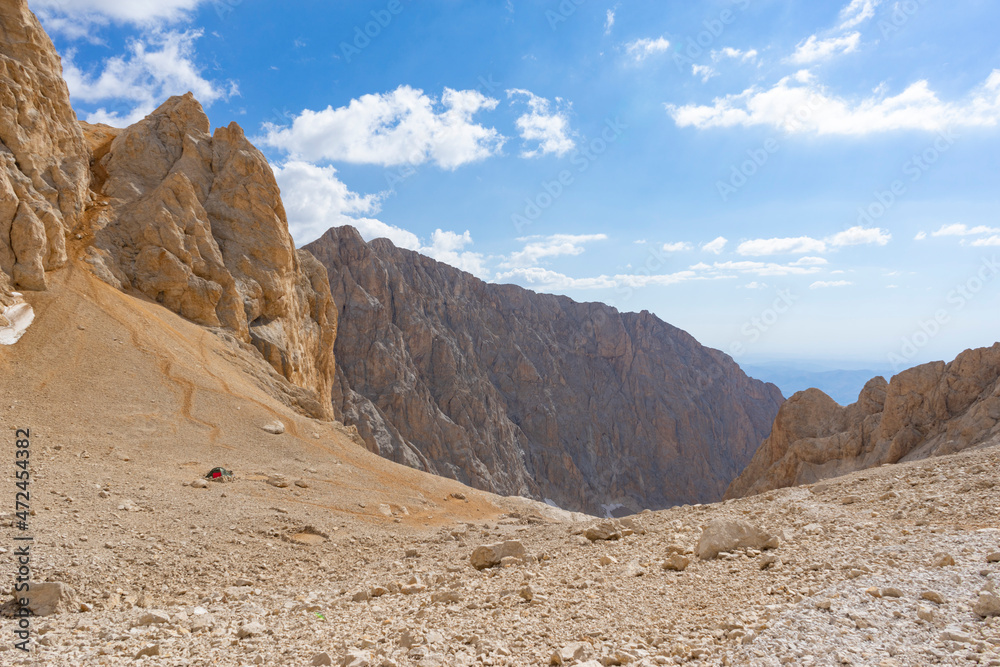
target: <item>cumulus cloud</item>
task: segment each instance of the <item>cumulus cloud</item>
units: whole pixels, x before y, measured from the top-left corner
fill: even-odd
[[[525,243],[522,250],[514,252],[501,264],[501,268],[515,268],[532,267],[538,264],[543,259],[560,256],[574,256],[582,254],[585,250],[584,244],[607,240],[607,235],[603,234],[578,235],[566,234],[556,234],[548,236],[538,236],[522,237],[517,240]]]
[[[842,22],[839,28],[845,30],[852,28],[872,18],[874,15],[876,7],[881,4],[881,0],[851,0],[851,2],[840,11],[840,18]]]
[[[840,280],[841,281],[816,281],[810,285],[810,289],[816,289],[840,287],[853,285],[853,282]]]
[[[654,39],[646,38],[633,40],[625,45],[626,53],[637,62],[641,62],[654,55],[666,52],[670,46],[670,42],[662,37]]]
[[[86,38],[91,27],[95,25],[105,25],[110,22],[122,24],[150,25],[161,22],[173,22],[188,19],[198,6],[206,4],[206,0],[33,0],[32,5],[47,29],[59,32],[72,38]]]
[[[861,245],[872,245],[885,246],[891,239],[891,234],[879,228],[867,228],[856,226],[820,240],[806,236],[787,238],[755,239],[742,242],[737,248],[737,253],[746,256],[763,256],[781,254],[823,253],[839,248]],[[826,263],[821,258],[804,258],[799,262]]]
[[[291,233],[298,245],[308,243],[322,235],[328,228],[345,225],[353,225],[367,239],[382,237],[388,238],[400,247],[416,250],[421,246],[417,235],[368,216],[376,215],[380,209],[380,198],[374,195],[361,195],[353,192],[338,178],[336,169],[332,167],[323,167],[300,161],[291,161],[273,167],[275,177],[281,190]]]
[[[692,244],[685,242],[677,242],[675,243],[667,243],[663,244],[662,249],[665,252],[684,252],[692,250]]]
[[[821,40],[814,34],[798,45],[793,55],[788,58],[788,62],[799,65],[804,65],[827,60],[834,56],[846,54],[856,51],[860,42],[860,33],[856,32],[847,35]]]
[[[825,252],[827,247],[825,242],[808,237],[756,239],[743,242],[737,247],[737,253],[746,256],[759,256],[779,254],[797,254],[815,252]]]
[[[430,245],[419,248],[420,252],[432,258],[458,268],[481,278],[486,278],[488,274],[485,264],[485,257],[481,254],[466,250],[466,246],[472,245],[473,241],[470,233],[467,229],[463,234],[437,229],[432,235]]]
[[[916,240],[918,241],[923,240],[927,238],[927,233],[923,231],[921,231],[916,234],[915,239]]]
[[[108,110],[105,105],[85,117],[90,122],[102,122],[117,126],[125,126],[142,118],[153,110],[169,96],[193,92],[198,100],[207,106],[215,102],[239,94],[234,82],[221,83],[207,80],[195,62],[195,43],[203,34],[201,30],[178,31],[153,30],[141,38],[130,40],[124,54],[110,58],[102,63],[102,70],[91,72],[84,71],[74,62],[75,52],[68,52],[64,60],[64,74],[72,99],[77,103],[114,105],[126,110]]]
[[[326,160],[387,166],[433,162],[446,169],[453,169],[500,153],[506,138],[495,129],[485,127],[472,120],[477,113],[494,109],[499,102],[474,90],[457,91],[445,87],[440,101],[427,95],[421,90],[404,85],[389,93],[365,95],[340,108],[328,107],[322,111],[305,110],[287,127],[265,124],[263,143],[310,162]]]
[[[692,64],[692,74],[697,77],[700,76],[703,83],[706,82],[713,77],[718,75],[718,73],[711,65],[706,65]]]
[[[745,51],[730,47],[725,47],[719,50],[711,50],[711,57],[713,61],[718,62],[724,59],[731,59],[738,60],[742,62],[752,62],[756,60],[759,54],[757,50],[753,49]]]
[[[977,247],[987,247],[1000,246],[1000,235],[994,235],[989,237],[976,240],[971,243],[972,246]]]
[[[917,81],[896,96],[879,95],[859,100],[851,100],[836,96],[804,73],[783,78],[769,90],[751,87],[740,93],[715,99],[711,105],[665,106],[678,126],[696,128],[770,126],[792,133],[811,133],[819,135],[864,135],[872,133],[900,130],[942,131],[963,127],[995,127],[1000,119],[1000,70],[994,70],[984,83],[973,91],[961,102],[943,102],[929,87],[927,81]]]
[[[701,249],[706,252],[712,253],[717,255],[721,253],[729,241],[721,236],[714,239],[714,240],[703,245]]]
[[[964,224],[949,224],[943,226],[936,231],[932,232],[932,236],[936,237],[949,236],[968,236],[1000,233],[1000,229],[981,225],[974,227],[970,227]]]
[[[560,98],[556,98],[554,106],[548,99],[537,96],[529,91],[521,89],[506,90],[508,99],[523,98],[528,106],[528,112],[520,116],[516,121],[516,125],[524,142],[534,145],[533,149],[524,149],[521,153],[522,157],[529,158],[549,154],[554,154],[561,157],[574,149],[576,145],[572,137],[568,114],[568,105]],[[565,107],[560,111],[559,106]]]

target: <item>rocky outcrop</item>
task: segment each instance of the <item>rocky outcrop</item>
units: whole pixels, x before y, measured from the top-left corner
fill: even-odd
[[[718,499],[764,438],[782,398],[777,388],[746,377],[727,355],[708,348],[647,312],[623,313],[604,305],[539,294],[511,285],[487,284],[468,274],[380,239],[366,244],[353,228],[332,229],[307,248],[326,266],[341,322],[336,347],[339,366],[334,401],[343,420],[356,426],[371,450],[394,460],[502,494],[550,499],[562,507],[600,513],[620,506],[620,513]]]
[[[95,190],[100,198],[89,221],[84,259],[98,277],[120,289],[137,291],[198,324],[229,330],[238,340],[252,344],[289,382],[314,392],[309,411],[325,417],[331,414],[331,390],[335,370],[333,347],[336,331],[336,315],[325,271],[306,251],[297,251],[290,235],[280,193],[269,164],[235,122],[210,134],[209,119],[191,93],[170,99],[146,118],[124,130],[84,125],[92,154]]]
[[[67,263],[66,234],[77,222],[87,201],[90,176],[87,149],[74,112],[70,105],[68,89],[62,78],[61,62],[50,40],[23,0],[0,0],[0,130],[0,307],[14,303],[9,293],[15,289],[44,290],[46,286],[45,272],[63,267]]]
[[[965,351],[950,363],[936,362],[912,368],[893,377],[888,384],[881,376],[868,382],[855,404],[843,408],[816,388],[797,393],[781,406],[769,437],[760,447],[749,466],[729,487],[725,497],[735,498],[783,487],[809,483],[880,465],[955,453],[979,445],[996,443],[1000,435],[1000,347],[1000,342],[992,347]]]

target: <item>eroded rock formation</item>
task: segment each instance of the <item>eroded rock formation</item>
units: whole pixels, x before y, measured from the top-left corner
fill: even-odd
[[[45,290],[45,272],[63,267],[67,262],[66,235],[79,218],[89,197],[89,156],[62,75],[61,62],[50,40],[23,0],[0,0],[0,179],[0,306],[12,305],[12,289]]]
[[[842,408],[817,388],[797,393],[781,406],[769,437],[760,447],[749,466],[731,485],[726,494],[727,498],[740,497],[778,488],[809,483],[880,465],[955,453],[979,445],[996,442],[1000,434],[1000,343],[990,348],[967,350],[950,363],[936,362],[909,369],[893,377],[890,383],[880,376],[868,382],[855,404]]]
[[[485,490],[551,499],[563,507],[600,513],[619,504],[625,512],[718,499],[764,438],[782,398],[777,388],[746,377],[727,355],[701,346],[694,338],[647,313],[621,313],[608,306],[535,293],[516,286],[487,284],[468,274],[380,239],[366,244],[352,227],[333,229],[307,248],[327,267],[335,300],[340,308],[340,332],[336,345],[339,368],[334,403],[346,422],[357,426],[370,449],[394,460],[454,478]]]
[[[315,391],[312,412],[329,416],[334,370],[333,346],[336,333],[336,313],[324,269],[306,251],[297,251],[290,235],[280,193],[269,164],[235,122],[210,134],[209,119],[191,93],[170,99],[143,120],[121,131],[84,124],[93,157],[94,189],[100,197],[91,217],[85,259],[97,276],[122,290],[136,290],[200,325],[224,328],[245,343],[252,343],[276,370],[296,385]]]

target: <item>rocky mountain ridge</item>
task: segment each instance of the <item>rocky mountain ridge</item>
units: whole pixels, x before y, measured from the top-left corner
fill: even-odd
[[[353,227],[334,228],[305,248],[327,267],[341,326],[336,346],[339,382],[333,398],[345,422],[356,425],[370,449],[396,461],[450,477],[496,493],[530,495],[571,509],[600,514],[618,509],[623,513],[718,499],[731,478],[740,472],[766,434],[783,397],[777,388],[746,377],[726,354],[700,346],[691,336],[648,313],[622,313],[604,304],[575,302],[565,297],[538,294],[513,285],[488,284],[459,270],[380,239],[365,243]]]
[[[967,350],[950,363],[934,362],[903,371],[887,382],[880,376],[869,381],[854,404],[842,408],[820,390],[812,389],[797,393],[781,406],[769,437],[763,443],[751,462],[727,490],[726,498],[735,498],[783,487],[794,486],[886,464],[950,454],[1000,442],[1000,347],[1000,342],[991,347]]]

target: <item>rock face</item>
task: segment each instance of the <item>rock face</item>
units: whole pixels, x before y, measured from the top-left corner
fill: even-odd
[[[3,34],[0,44],[0,306],[11,305],[11,289],[45,290],[45,272],[60,268],[67,263],[66,234],[77,222],[89,197],[89,157],[62,75],[61,62],[51,42],[24,0],[0,0],[0,24]]]
[[[239,340],[253,345],[283,377],[315,394],[308,411],[323,417],[331,414],[331,391],[335,368],[333,348],[336,331],[336,314],[325,271],[309,253],[295,249],[273,172],[262,154],[251,145],[235,122],[209,135],[210,123],[200,104],[189,94],[169,99],[148,117],[124,130],[84,125],[93,156],[94,187],[99,199],[91,218],[85,260],[96,275],[119,289],[139,292],[198,324],[228,330]]]
[[[700,346],[692,337],[647,313],[621,313],[608,306],[535,293],[515,286],[492,284],[381,239],[366,244],[352,227],[333,229],[307,247],[327,268],[335,300],[340,306],[340,332],[336,347],[339,366],[334,398],[339,415],[358,428],[369,449],[391,459],[498,493],[551,499],[562,507],[604,514],[603,506],[621,505],[623,512],[717,499],[764,439],[782,398],[777,388],[746,377],[726,354]]]
[[[781,406],[769,437],[760,447],[749,466],[730,486],[726,498],[741,497],[777,488],[808,483],[880,465],[955,453],[971,447],[996,442],[1000,434],[1000,347],[999,343],[992,347],[965,351],[950,363],[936,362],[912,368],[893,377],[889,384],[881,376],[868,382],[855,404],[843,408],[819,390],[812,389],[796,394]]]

